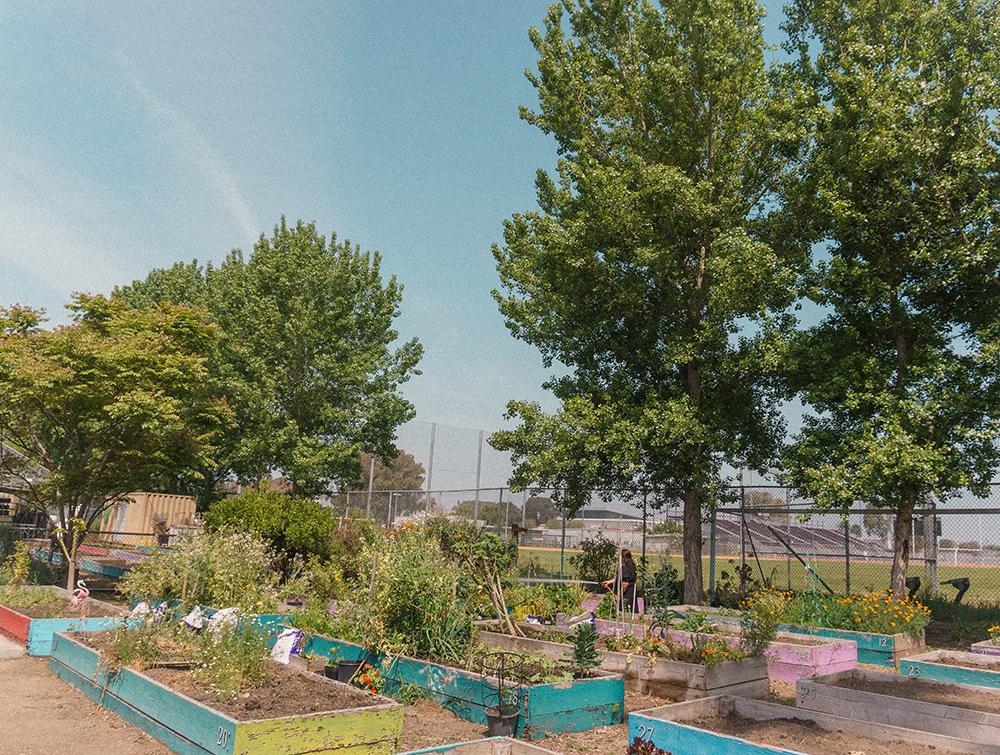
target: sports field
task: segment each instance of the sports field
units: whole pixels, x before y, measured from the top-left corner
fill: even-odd
[[[1000,566],[983,566],[942,565],[938,569],[942,597],[951,598],[956,591],[944,582],[953,578],[970,577],[971,585],[962,602],[989,601],[1000,601]],[[793,558],[762,558],[759,563],[764,575],[779,589],[803,590],[811,588],[815,582],[801,564]],[[560,552],[558,548],[521,547],[520,552],[520,574],[527,577],[558,577],[560,572]],[[850,566],[851,592],[886,589],[892,561],[861,561],[852,559]],[[846,592],[846,577],[844,560],[815,560],[811,563],[817,574],[836,592]],[[679,573],[683,573],[682,559],[679,555],[665,556],[651,553],[648,557],[650,573],[654,573],[666,559],[671,561]],[[719,556],[716,563],[716,581],[721,580],[723,570],[733,576],[733,567],[739,565],[739,559]],[[569,558],[579,551],[566,549],[564,577],[572,580],[576,575]],[[925,579],[923,562],[918,562],[910,566],[909,575]],[[752,557],[748,562],[756,579],[761,579],[757,563]],[[709,560],[707,556],[702,559],[706,587],[708,586]],[[818,590],[823,588],[815,583]]]

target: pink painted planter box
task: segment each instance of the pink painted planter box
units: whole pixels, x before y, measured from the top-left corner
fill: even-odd
[[[994,656],[1000,656],[1000,645],[994,643],[990,639],[973,644],[971,647],[971,651],[978,654]]]
[[[779,632],[776,641],[772,642],[765,654],[768,660],[769,678],[779,681],[794,682],[804,678],[850,670],[857,667],[857,645],[855,641],[826,638],[806,638],[802,635]],[[630,633],[641,640],[647,628],[639,623],[622,624],[606,620],[596,620],[596,628],[600,634]],[[693,634],[679,630],[667,630],[671,641],[691,647],[693,643]],[[710,637],[721,637],[733,647],[741,641],[737,635],[721,634]]]

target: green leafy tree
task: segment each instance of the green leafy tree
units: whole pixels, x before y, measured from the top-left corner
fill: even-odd
[[[248,490],[238,495],[218,501],[211,506],[205,517],[206,526],[212,530],[248,531],[260,535],[278,554],[283,554],[286,565],[291,558],[298,556],[307,559],[312,556],[329,557],[333,551],[335,533],[337,528],[337,518],[333,510],[309,499],[297,498],[274,491],[261,488]]]
[[[654,491],[657,504],[683,500],[685,600],[697,603],[703,595],[701,526],[704,508],[717,503],[723,462],[758,468],[773,454],[783,429],[763,374],[768,352],[750,335],[763,336],[784,322],[768,316],[789,302],[795,277],[785,257],[763,239],[774,194],[802,132],[788,98],[777,95],[764,61],[760,6],[752,0],[681,0],[659,3],[636,0],[581,0],[552,6],[542,31],[530,31],[539,56],[537,73],[527,74],[540,95],[538,111],[522,110],[522,117],[556,139],[560,156],[555,177],[540,170],[536,180],[539,211],[516,215],[505,223],[504,244],[494,248],[502,287],[495,295],[512,333],[541,349],[545,365],[566,364],[570,372],[547,383],[562,405],[557,414],[546,414],[535,404],[512,401],[507,410],[519,427],[493,435],[493,446],[512,452],[517,466],[512,485],[562,487],[569,510],[588,499],[586,490],[633,495]]]
[[[326,491],[332,483],[348,484],[361,478],[359,452],[366,450],[388,460],[395,456],[395,429],[414,415],[412,405],[399,394],[399,386],[415,373],[422,351],[416,339],[397,344],[398,334],[392,325],[399,314],[402,287],[393,276],[383,281],[380,255],[317,233],[314,224],[286,225],[283,218],[270,237],[262,235],[248,256],[236,249],[219,265],[178,264],[118,289],[115,294],[137,306],[160,301],[188,302],[206,307],[224,334],[213,360],[213,378],[235,411],[236,423],[225,439],[221,462],[214,483],[233,476],[244,482],[262,479],[277,471],[290,481],[295,495],[312,495]]]
[[[401,494],[393,496],[393,511],[400,515],[408,515],[426,507],[426,495],[422,493],[425,477],[424,467],[408,452],[402,449],[396,448],[394,457],[385,461],[376,455],[372,490],[377,494],[372,506],[387,505],[386,492],[396,491]],[[360,482],[354,481],[348,488],[352,491],[368,492],[372,455],[362,451],[359,455]],[[364,495],[351,495],[351,501],[355,508],[366,499]],[[342,493],[336,496],[336,501],[346,507],[347,496]]]
[[[132,309],[122,302],[98,296],[78,295],[71,306],[73,324],[49,330],[42,327],[40,314],[20,307],[0,310],[0,438],[17,452],[0,455],[0,476],[11,476],[24,487],[18,494],[24,505],[50,515],[69,564],[68,587],[73,585],[77,547],[108,506],[129,492],[145,488],[162,478],[194,478],[213,463],[215,434],[230,420],[228,406],[213,393],[205,356],[212,348],[218,333],[203,311],[186,306],[165,305],[147,309]]]
[[[982,493],[998,462],[998,310],[1000,306],[1000,131],[996,115],[1000,97],[1000,7],[995,0],[798,0],[790,6],[787,26],[793,71],[809,96],[814,135],[798,182],[790,183],[787,199],[793,223],[806,243],[816,245],[817,261],[807,283],[809,296],[821,306],[822,320],[795,340],[790,366],[794,386],[816,413],[806,417],[786,462],[793,484],[823,507],[841,508],[860,500],[895,517],[891,589],[902,594],[911,548],[913,509],[933,495],[945,497],[965,487]]]

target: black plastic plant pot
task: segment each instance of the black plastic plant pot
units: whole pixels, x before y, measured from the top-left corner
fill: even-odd
[[[358,670],[362,665],[362,661],[340,661],[337,666],[337,680],[348,684],[356,674]]]
[[[485,711],[488,726],[487,733],[489,737],[500,736],[515,737],[520,713],[516,708],[512,711],[508,712],[505,706],[504,712],[496,708],[487,708]]]
[[[339,680],[339,669],[338,665],[333,664],[329,664],[324,667],[323,672],[324,676],[330,679]]]

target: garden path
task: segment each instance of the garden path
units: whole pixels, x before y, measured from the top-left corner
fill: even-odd
[[[53,755],[58,753],[81,755],[168,755],[168,750],[136,728],[125,723],[114,714],[103,710],[89,701],[49,671],[46,659],[30,657],[19,654],[13,658],[4,656],[0,646],[0,751],[10,755]]]

